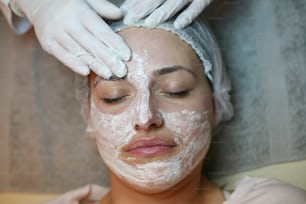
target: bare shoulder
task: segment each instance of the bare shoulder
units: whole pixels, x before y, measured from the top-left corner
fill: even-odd
[[[231,186],[226,187],[227,190],[231,190],[232,194],[228,200],[223,204],[232,204],[236,203],[247,204],[260,204],[264,203],[275,204],[306,204],[306,191],[302,189],[289,184],[287,184],[278,180],[270,178],[254,177],[246,177],[241,181]]]
[[[100,200],[99,204],[107,204],[111,203],[111,199],[110,192],[109,190],[108,193]]]

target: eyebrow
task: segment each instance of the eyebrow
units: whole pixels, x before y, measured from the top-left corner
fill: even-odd
[[[126,76],[122,78],[120,78],[114,75],[113,74],[109,80],[108,78],[107,81],[117,81],[126,79]],[[100,81],[104,80],[107,80],[103,78],[97,75],[94,80],[94,88]]]
[[[158,70],[155,70],[153,73],[154,76],[159,76],[172,73],[178,71],[186,71],[192,75],[196,78],[196,74],[191,70],[183,66],[179,65],[173,65],[175,66],[165,67]]]
[[[156,77],[172,73],[178,71],[182,71],[182,70],[187,72],[191,74],[192,76],[196,78],[196,74],[191,70],[183,66],[179,65],[173,65],[175,66],[165,67],[158,70],[153,71],[153,75]],[[125,80],[126,78],[126,76],[122,78],[117,77],[114,75],[109,79],[106,80],[110,81],[116,81]],[[94,88],[100,81],[105,80],[103,78],[97,75],[94,81]]]

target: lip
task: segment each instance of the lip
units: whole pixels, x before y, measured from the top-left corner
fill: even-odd
[[[155,137],[152,137],[148,138],[143,138],[137,139],[129,144],[125,147],[123,149],[126,153],[132,156],[141,157],[150,157],[159,156],[165,153],[168,153],[174,149],[177,145],[174,140],[170,139]]]

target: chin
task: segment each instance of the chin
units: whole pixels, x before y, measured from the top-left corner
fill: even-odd
[[[116,176],[119,180],[130,188],[141,193],[146,194],[157,194],[177,188],[179,186],[184,186],[180,184],[186,182],[183,182],[188,180],[190,175],[192,175],[194,171],[197,167],[193,168],[186,171],[178,171],[178,172],[173,169],[171,171],[165,172],[156,177],[153,176],[149,178],[147,176],[144,180],[144,178],[140,178],[130,177],[127,174],[119,176],[117,173]],[[169,174],[166,177],[165,174]]]
[[[171,189],[172,188],[178,183],[181,181],[179,179],[179,181],[171,183],[159,183],[157,184],[153,182],[147,183],[142,185],[136,184],[129,182],[128,183],[129,187],[141,193],[148,194],[158,194]]]

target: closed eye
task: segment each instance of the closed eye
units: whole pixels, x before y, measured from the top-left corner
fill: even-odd
[[[181,90],[183,91],[171,92],[167,92],[166,94],[171,97],[177,97],[178,98],[187,96],[189,94],[190,90]]]
[[[103,101],[108,104],[115,104],[120,102],[125,99],[125,96],[119,96],[121,97],[111,98],[103,98]]]

